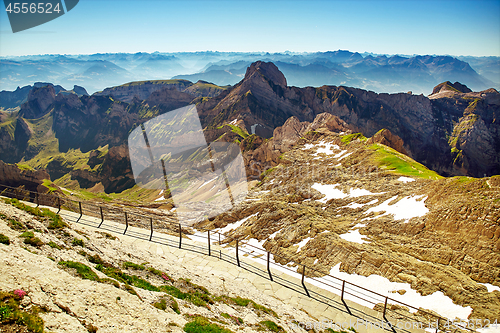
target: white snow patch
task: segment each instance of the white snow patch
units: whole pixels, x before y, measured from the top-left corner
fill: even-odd
[[[352,154],[352,152],[351,152],[347,154],[338,159],[338,161],[340,161],[345,158]]]
[[[333,157],[337,159],[338,158],[345,154],[346,152],[347,154],[347,150],[344,150],[340,152],[333,156]]]
[[[251,127],[251,134],[255,134],[255,130],[257,126],[259,126],[264,127],[260,124],[253,124]]]
[[[240,220],[236,222],[235,223],[229,224],[225,227],[219,230],[220,233],[223,234],[231,230],[233,230],[239,227],[240,226],[249,219],[259,214],[260,213],[256,213],[252,215],[251,215]]]
[[[360,234],[358,229],[354,230],[351,230],[344,234],[338,236],[341,238],[347,241],[361,244],[366,243],[370,243],[369,241],[365,241],[363,238],[364,236]]]
[[[331,155],[333,154],[333,150],[339,150],[340,148],[338,145],[330,143],[323,141],[322,141],[317,144],[305,144],[303,150],[308,150],[313,148],[317,148],[316,152],[311,156],[316,156],[315,160],[316,159],[320,159],[318,155],[322,153],[327,155]]]
[[[164,200],[164,197],[162,195],[164,191],[163,189],[162,189],[159,194],[160,197],[155,200],[155,202],[158,201]]]
[[[350,205],[344,206],[345,207],[355,209],[359,208],[364,206],[366,204],[360,204],[353,202],[349,204]],[[343,208],[343,207],[339,207],[342,208]]]
[[[423,296],[419,294],[411,288],[410,284],[406,283],[398,283],[389,281],[388,279],[377,275],[371,275],[367,277],[355,274],[349,274],[344,272],[340,272],[340,263],[331,269],[330,274],[331,275],[357,285],[380,293],[398,301],[410,304],[415,307],[420,307],[432,310],[448,318],[453,318],[457,317],[463,319],[468,317],[472,311],[471,306],[464,307],[454,304],[452,300],[439,291],[427,296]],[[373,304],[366,302],[357,298],[350,298],[357,303],[372,308]],[[359,292],[365,292],[347,283],[345,288]],[[403,296],[397,293],[388,293],[391,291],[401,290],[402,289],[407,290]],[[329,291],[339,294],[338,290],[333,289]],[[348,295],[346,298],[353,297]],[[415,312],[414,308],[411,312]],[[325,289],[329,289],[322,286]]]
[[[236,125],[237,121],[237,119],[232,120],[229,124],[234,125]]]
[[[298,243],[298,247],[297,252],[299,252],[303,246],[305,246],[311,238],[312,237],[308,237],[306,238],[300,242]]]
[[[310,187],[314,189],[325,195],[325,198],[318,200],[317,201],[325,203],[331,199],[342,199],[348,197],[358,197],[370,195],[378,195],[386,192],[377,193],[373,193],[367,190],[363,189],[356,189],[352,188],[349,190],[349,194],[346,194],[342,191],[336,188],[339,184],[328,185],[324,185],[319,183],[315,183]],[[372,201],[366,204],[373,204],[374,202]],[[349,204],[352,205],[354,204]]]
[[[493,292],[494,291],[500,291],[500,287],[495,286],[491,284],[485,283],[478,283],[484,285],[487,289],[489,293]]]
[[[338,186],[338,184],[330,185],[324,185],[317,183],[315,183],[315,184],[310,187],[317,190],[326,196],[325,197],[325,198],[318,200],[319,201],[325,203],[329,200],[332,199],[341,199],[349,196],[340,190],[334,188]]]
[[[400,177],[399,176],[398,181],[400,181],[406,183],[415,181],[415,179],[407,177],[402,177],[404,176]]]
[[[200,188],[216,180],[218,177],[216,177],[214,178],[204,182],[203,184],[198,187],[199,188]]]
[[[274,239],[276,235],[280,232],[281,229],[277,231],[272,234],[267,238],[270,239],[272,239],[270,238]]]
[[[377,195],[385,193],[386,192],[377,193],[373,193],[367,190],[363,189],[356,189],[352,188],[351,187],[349,196],[354,197],[358,197],[370,195]]]
[[[245,244],[250,245],[256,247],[262,248],[262,246],[265,241],[266,240],[260,240],[260,241],[254,238],[250,238],[250,239],[246,241],[248,242]]]
[[[371,212],[377,212],[384,211],[386,212],[378,217],[390,214],[393,214],[395,220],[408,220],[414,217],[420,217],[426,215],[429,211],[425,205],[425,201],[427,198],[427,196],[421,195],[419,196],[411,196],[405,197],[393,204],[388,204],[393,200],[397,199],[397,195],[385,201],[379,205],[371,208],[366,211],[365,214],[369,214]]]

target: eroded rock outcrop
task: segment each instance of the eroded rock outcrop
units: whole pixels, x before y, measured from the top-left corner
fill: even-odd
[[[7,164],[0,160],[0,184],[15,187],[23,186],[26,190],[42,192],[43,193],[48,192],[48,188],[43,185],[44,180],[50,180],[49,174],[44,170],[34,170],[27,168],[21,168],[14,164]]]
[[[367,140],[368,144],[376,143],[380,143],[392,148],[399,152],[403,154],[408,155],[407,151],[404,147],[404,143],[402,139],[398,136],[393,134],[387,129],[382,129],[373,136]]]

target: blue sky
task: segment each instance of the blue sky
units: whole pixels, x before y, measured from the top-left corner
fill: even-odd
[[[70,12],[52,21],[26,31],[13,34],[5,10],[0,13],[0,56],[39,54],[85,54],[115,52],[134,52],[225,51],[311,52],[343,49],[352,51],[391,54],[447,54],[451,55],[500,56],[500,0],[490,1],[433,1],[429,0],[417,1],[365,1],[361,0],[307,1],[291,0],[250,1],[142,0],[80,0],[79,4]]]

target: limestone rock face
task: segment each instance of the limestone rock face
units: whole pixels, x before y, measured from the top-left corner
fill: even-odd
[[[141,84],[129,84],[105,89],[92,95],[97,96],[111,96],[116,99],[125,102],[130,103],[134,98],[138,98],[140,100],[144,100],[148,98],[153,92],[165,89],[174,89],[178,91],[181,91],[192,85],[192,83],[186,80],[175,80],[176,82],[165,81],[165,83],[149,81],[147,81]]]
[[[16,187],[21,186],[28,190],[33,191],[47,192],[48,190],[43,184],[44,179],[50,180],[49,174],[44,170],[32,170],[20,169],[17,165],[13,164],[7,164],[0,160],[0,182],[5,185]]]
[[[279,85],[283,87],[287,87],[287,82],[285,76],[279,70],[276,65],[270,62],[269,63],[258,61],[248,66],[245,76],[244,80],[252,80],[252,76],[258,76],[258,75],[262,76],[274,84]]]
[[[386,129],[382,129],[382,130],[378,132],[366,142],[369,144],[376,143],[380,143],[390,147],[401,153],[408,155],[407,151],[404,147],[404,143],[402,139],[396,135],[392,134],[390,131]]]
[[[452,84],[449,80],[440,84],[433,88],[432,95],[435,94],[442,92],[449,91],[453,91],[463,93],[468,93],[473,91],[467,87],[467,86],[460,83],[461,82],[456,82]]]
[[[135,185],[135,180],[132,171],[130,161],[129,152],[127,146],[123,145],[110,148],[108,153],[105,157],[102,165],[102,169],[100,173],[100,178],[106,193],[115,192],[120,192]]]
[[[43,116],[49,112],[51,104],[55,101],[56,93],[52,85],[48,85],[40,88],[34,88],[30,91],[28,95],[27,102],[21,106],[20,115],[25,118],[30,119],[34,119],[39,118]]]
[[[406,94],[380,94],[356,88],[329,86],[300,88],[287,86],[287,80],[273,63],[257,62],[249,67],[244,79],[233,87],[225,89],[213,98],[199,97],[180,91],[189,88],[204,89],[211,84],[201,82],[194,84],[188,81],[176,80],[161,82],[152,81],[111,88],[108,92],[85,96],[74,94],[55,94],[55,87],[48,85],[33,88],[18,116],[2,113],[0,131],[0,159],[9,162],[30,160],[46,147],[64,152],[74,149],[85,153],[104,146],[117,147],[126,144],[128,135],[139,124],[165,112],[191,103],[196,104],[201,123],[206,130],[207,141],[216,140],[225,133],[223,141],[240,143],[247,165],[268,163],[248,173],[255,174],[277,163],[280,155],[293,146],[295,141],[309,131],[324,129],[339,132],[359,132],[384,142],[443,175],[491,176],[500,173],[500,123],[497,118],[500,113],[500,94],[493,89],[473,93],[458,83],[445,83],[429,97]],[[249,137],[235,135],[227,125],[236,123]],[[379,138],[375,135],[383,128],[391,132],[391,137]],[[128,99],[130,103],[114,100],[113,95]],[[43,120],[33,123],[28,120],[34,117]],[[33,132],[39,134],[34,145]],[[79,173],[80,178],[86,173]]]
[[[156,107],[161,108],[162,112],[166,112],[172,110],[188,105],[193,99],[192,95],[178,91],[169,87],[159,90],[154,91],[147,99],[145,102],[149,107]]]
[[[77,95],[81,97],[82,96],[89,96],[89,95],[85,88],[77,85],[74,85],[73,90],[71,90],[77,94]]]
[[[286,121],[284,125],[275,129],[273,135],[273,148],[278,151],[282,153],[288,150],[297,142],[299,138],[303,135],[310,124],[309,122],[300,122],[297,118],[292,116]]]

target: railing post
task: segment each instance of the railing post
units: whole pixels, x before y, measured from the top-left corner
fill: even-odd
[[[152,240],[153,232],[153,220],[150,216],[150,222],[151,232],[149,240],[150,241]]]
[[[125,235],[127,231],[128,227],[128,219],[127,212],[124,212],[125,216],[126,227],[123,233],[123,235]]]
[[[59,213],[61,209],[60,197],[58,196],[57,195],[58,210],[56,214],[60,214]]]
[[[38,192],[35,192],[35,196],[36,204],[37,204],[36,206],[38,209],[39,205],[39,197]]]
[[[208,255],[211,256],[211,252],[210,237],[210,230],[208,230]]]
[[[100,208],[101,221],[98,227],[99,228],[101,227],[104,221],[103,212],[102,207],[98,207]]]
[[[77,223],[78,223],[82,216],[82,206],[80,200],[79,203],[79,209],[80,215],[76,222]]]
[[[304,282],[305,276],[305,270],[306,266],[304,265],[303,264],[302,279],[302,285],[308,297],[310,297],[310,295],[306,287]]]
[[[346,281],[344,280],[343,279],[342,287],[341,296],[341,300],[346,308],[349,314],[352,315],[352,314],[349,308],[344,300],[344,295],[345,285]]]
[[[269,276],[270,280],[273,281],[273,279],[270,269],[270,252],[267,252],[267,269]]]
[[[390,323],[386,317],[386,312],[388,300],[388,296],[387,298],[386,296],[384,305],[383,316],[384,320],[388,323],[391,329],[394,333],[396,333],[396,332],[392,324]]]
[[[180,222],[179,224],[179,249],[181,249],[182,239],[182,230]]]
[[[238,239],[236,239],[236,255],[237,263],[238,267],[240,267],[240,263],[238,249]]]

